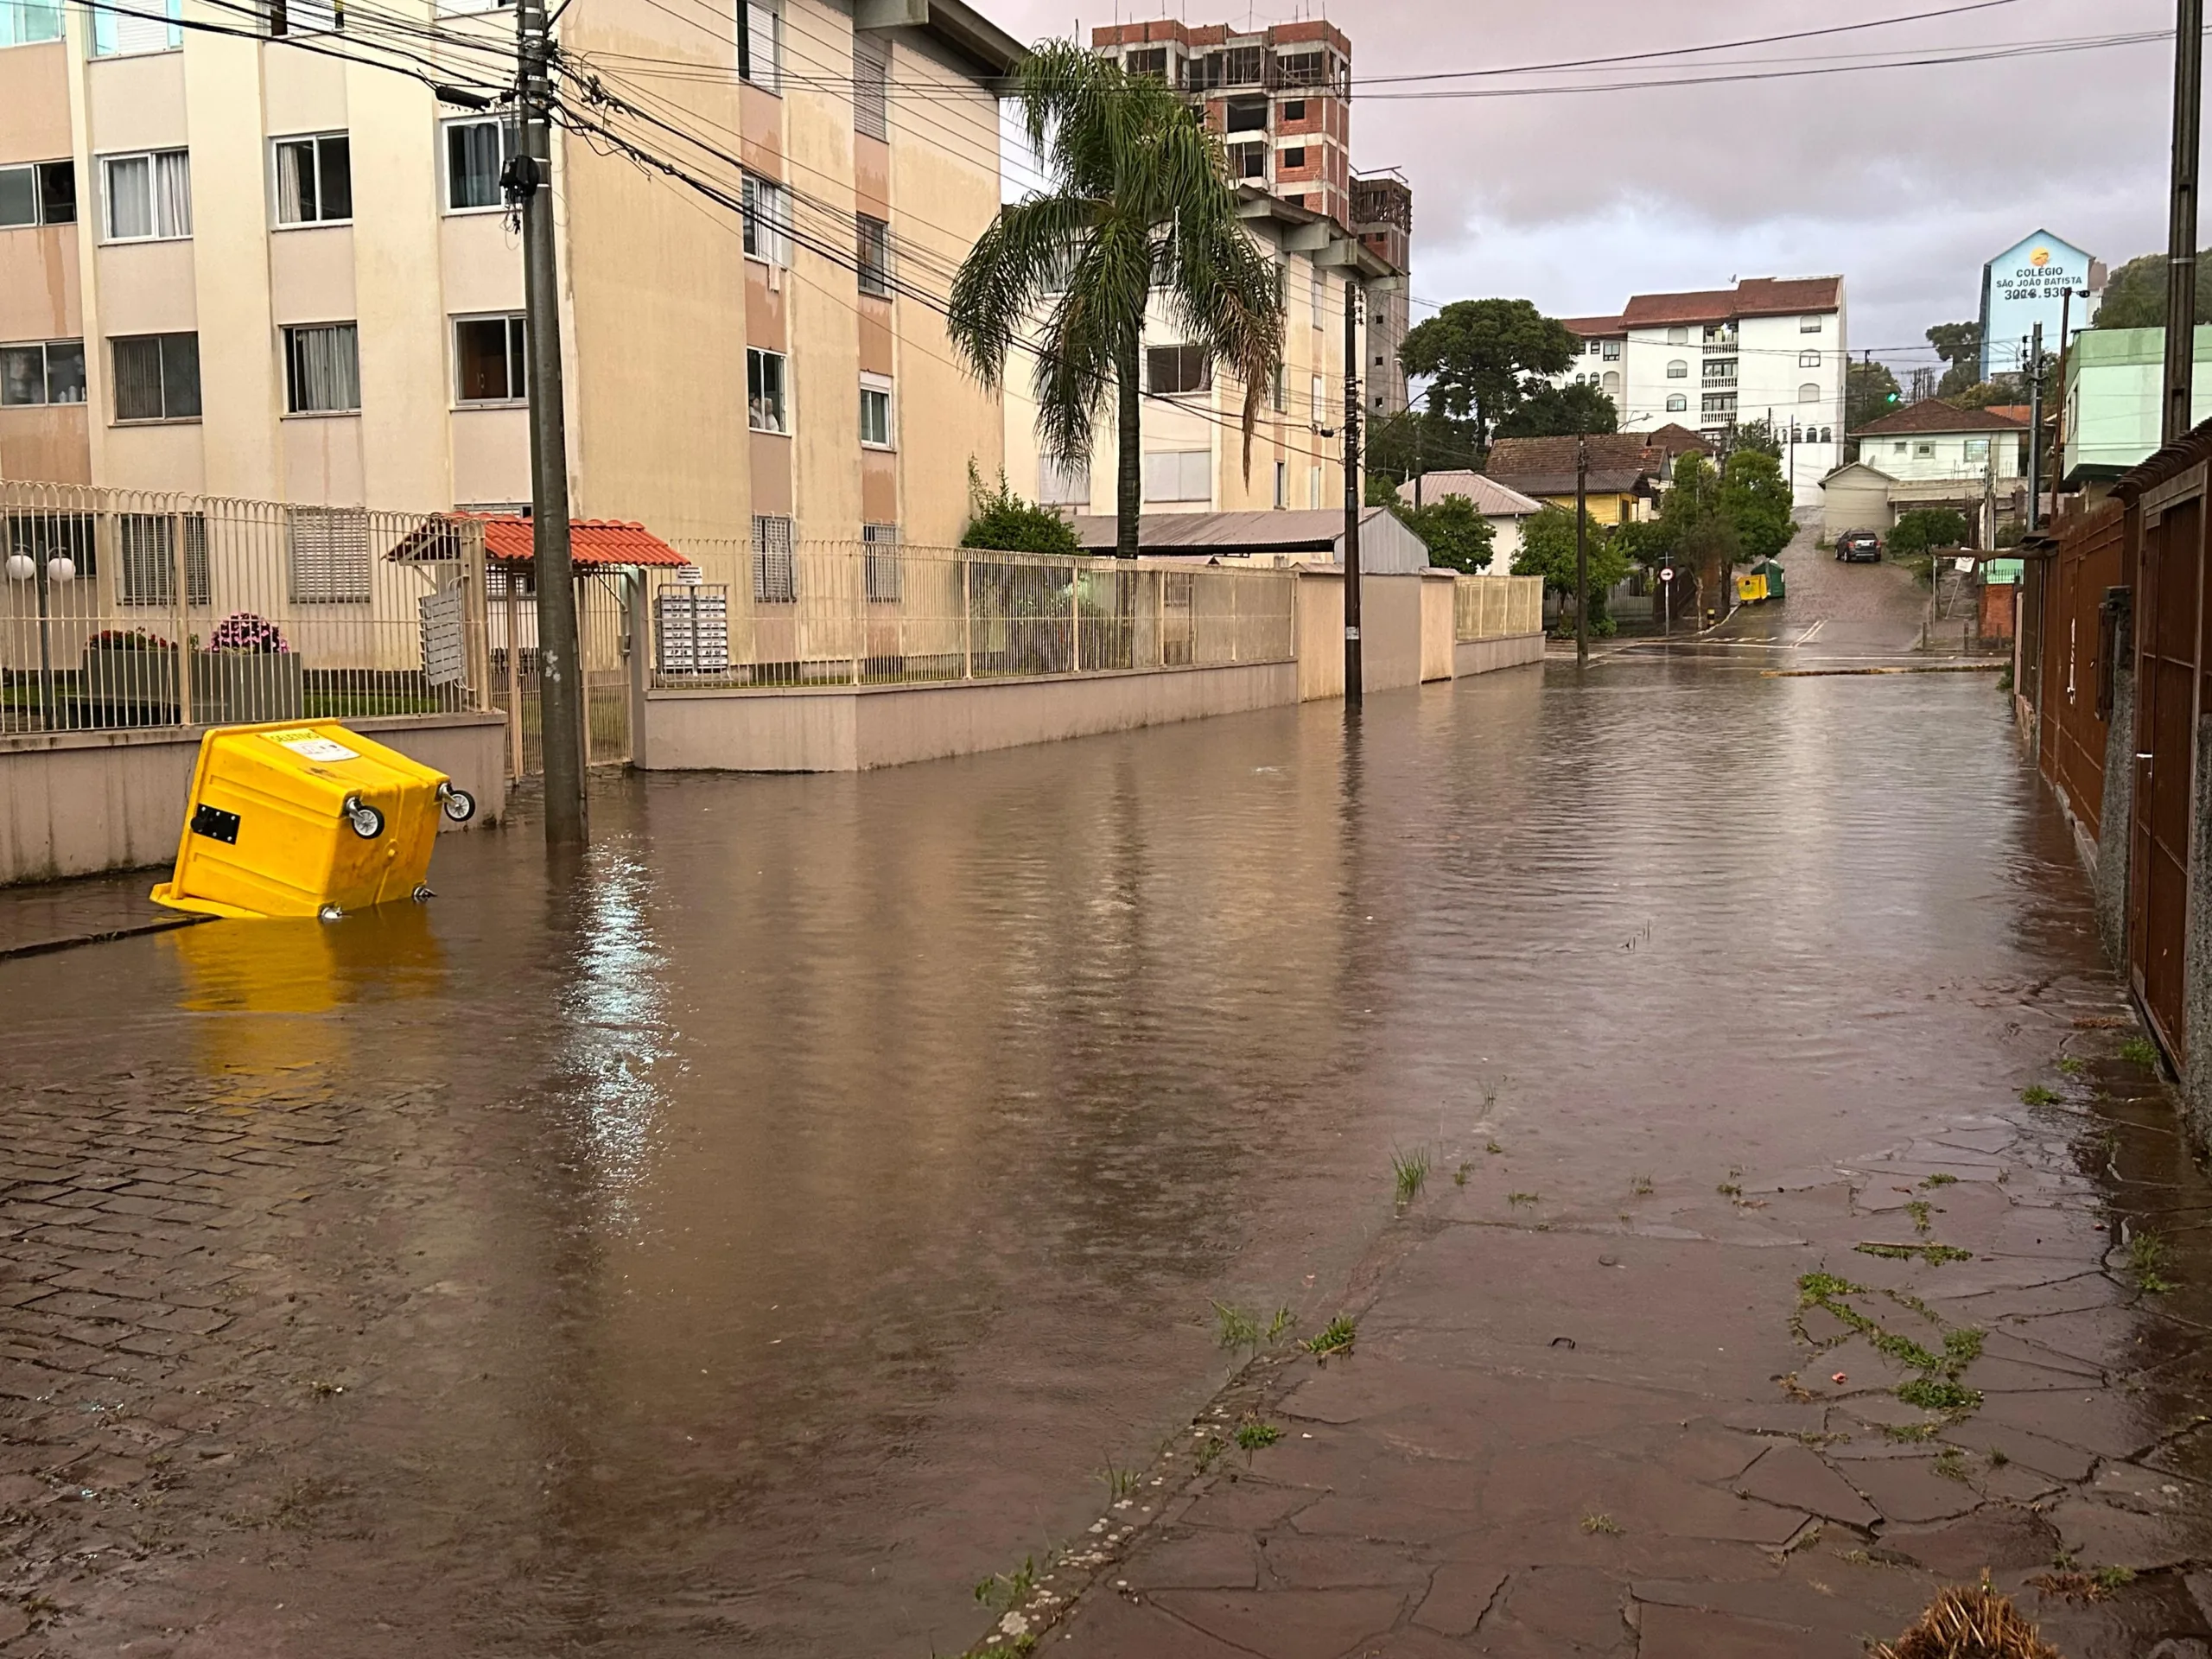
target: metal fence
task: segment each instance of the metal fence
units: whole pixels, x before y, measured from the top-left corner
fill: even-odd
[[[757,537],[753,542],[692,541],[677,543],[695,569],[649,570],[653,684],[663,688],[789,688],[842,684],[888,684],[1280,662],[1295,658],[1295,572],[1242,566],[1194,566],[877,543],[787,543]]]
[[[0,482],[0,733],[51,732],[467,711],[487,708],[493,663],[484,623],[482,527],[466,519],[51,484]]]
[[[1541,632],[1542,627],[1543,579],[1539,576],[1459,575],[1454,583],[1454,637],[1459,642],[1490,639]]]

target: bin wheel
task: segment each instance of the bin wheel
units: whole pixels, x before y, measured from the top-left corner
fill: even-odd
[[[318,918],[325,922],[334,922],[341,918],[344,913],[340,906],[334,904],[327,904],[318,908]]]
[[[417,884],[412,890],[411,898],[419,903],[427,901],[435,896],[434,890],[426,884]]]
[[[476,810],[476,802],[471,793],[448,785],[442,791],[442,810],[446,817],[458,823],[465,823],[472,819]]]
[[[353,831],[364,840],[373,840],[381,835],[385,827],[385,817],[379,810],[367,804],[357,804],[348,810],[347,816]]]

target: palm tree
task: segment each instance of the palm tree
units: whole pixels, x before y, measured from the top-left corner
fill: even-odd
[[[1141,498],[1140,401],[1143,326],[1155,292],[1184,338],[1241,380],[1246,475],[1261,399],[1281,360],[1284,310],[1274,264],[1242,227],[1220,143],[1165,80],[1124,71],[1069,42],[1051,42],[1025,60],[1014,91],[1032,148],[1040,157],[1053,188],[1005,207],[969,254],[953,283],[947,325],[951,339],[986,387],[1001,383],[1007,355],[1036,330],[1038,427],[1046,453],[1063,464],[1088,459],[1109,383],[1117,395],[1117,553],[1136,556]]]

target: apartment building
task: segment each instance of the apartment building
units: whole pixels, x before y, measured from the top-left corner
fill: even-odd
[[[1613,399],[1623,431],[1649,431],[1668,423],[1692,427],[1713,440],[1752,421],[1769,421],[1781,441],[1796,501],[1808,507],[1821,504],[1820,481],[1839,462],[1844,435],[1845,385],[1848,355],[1844,278],[1744,278],[1731,289],[1635,296],[1618,315],[1562,319],[1582,344],[1578,359],[1555,382],[1594,384]]]
[[[1143,511],[1147,513],[1337,507],[1344,499],[1341,432],[1344,416],[1344,312],[1347,281],[1376,283],[1389,271],[1360,239],[1323,214],[1247,185],[1239,189],[1240,213],[1249,232],[1275,262],[1286,304],[1284,362],[1263,395],[1247,467],[1243,432],[1243,385],[1159,315],[1148,319],[1145,334],[1141,429]],[[1090,461],[1065,467],[1042,454],[1037,435],[1035,404],[1028,378],[1017,365],[1006,385],[1006,444],[1008,478],[1044,502],[1077,515],[1116,512],[1117,469],[1116,423],[1109,405]],[[1355,336],[1366,355],[1371,333],[1363,321]]]
[[[1369,347],[1363,359],[1363,404],[1370,416],[1405,408],[1407,385],[1397,353],[1408,326],[1405,275],[1410,270],[1412,189],[1396,169],[1361,175],[1351,160],[1351,44],[1344,31],[1326,21],[1311,19],[1244,30],[1222,24],[1193,27],[1169,18],[1097,27],[1092,33],[1093,49],[1117,60],[1128,73],[1155,74],[1182,90],[1223,140],[1233,176],[1291,205],[1307,209],[1351,232],[1387,272],[1368,288]]]
[[[139,0],[130,15],[48,0],[0,1],[0,476],[251,498],[334,508],[436,510],[520,505],[530,498],[521,242],[499,183],[514,147],[509,111],[442,100],[429,83],[498,84],[513,12],[451,0],[435,11],[265,0],[257,12],[208,0]],[[960,0],[897,7],[834,0],[749,0],[734,7],[599,0],[563,11],[555,31],[568,59],[677,130],[632,119],[626,129],[743,205],[738,213],[571,132],[556,131],[553,171],[574,511],[581,517],[643,519],[664,536],[749,536],[772,550],[796,538],[956,540],[964,521],[966,467],[1001,464],[1003,416],[954,359],[938,308],[950,272],[999,207],[996,85],[1023,48]],[[420,79],[387,67],[398,39],[430,68]]]

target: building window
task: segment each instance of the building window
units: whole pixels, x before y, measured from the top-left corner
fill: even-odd
[[[782,36],[782,21],[778,8],[758,0],[747,0],[741,8],[738,41],[740,78],[769,92],[779,94]]]
[[[446,205],[448,212],[457,213],[496,209],[501,206],[500,177],[505,160],[513,154],[513,141],[505,122],[499,118],[448,120],[444,124],[446,143]]]
[[[1820,430],[1819,442],[1825,443],[1833,442],[1832,428],[1823,426]]]
[[[177,49],[181,47],[181,0],[148,0],[148,3],[132,8],[130,13],[94,7],[92,12],[92,54],[95,56],[134,55]]]
[[[1313,327],[1320,328],[1325,325],[1325,286],[1324,280],[1318,267],[1309,267],[1310,279],[1311,321]]]
[[[1268,102],[1264,98],[1231,99],[1225,105],[1224,130],[1226,133],[1263,132],[1268,129]]]
[[[1308,509],[1318,510],[1323,506],[1323,469],[1318,464],[1308,468]]]
[[[748,172],[742,176],[741,195],[744,256],[779,267],[789,266],[791,259],[790,242],[791,213],[789,192],[782,186]]]
[[[1677,326],[1668,328],[1667,343],[1676,346],[1687,346],[1689,342],[1689,333],[1687,326]]]
[[[892,295],[891,251],[888,222],[863,214],[856,216],[856,264],[858,288],[861,294],[887,298]]]
[[[748,404],[748,426],[753,430],[779,434],[787,433],[786,387],[786,358],[781,353],[754,348],[747,348]]]
[[[1817,351],[1800,353],[1798,362],[1801,368],[1819,368],[1821,365],[1821,353]]]
[[[0,168],[0,228],[74,223],[78,215],[73,163],[67,160]],[[1,14],[10,0],[0,0]]]
[[[1287,483],[1288,466],[1287,462],[1280,460],[1274,463],[1273,506],[1276,511],[1287,509],[1288,486]]]
[[[1913,447],[1913,458],[1917,459],[1934,459],[1936,448],[1932,442],[1916,442]]]
[[[1211,386],[1210,362],[1205,348],[1194,344],[1147,347],[1146,368],[1148,388],[1154,394],[1170,395],[1206,391]]]
[[[854,38],[854,103],[855,129],[861,136],[887,141],[891,47],[871,32],[856,30]]]
[[[344,133],[276,140],[273,146],[276,175],[276,211],[277,226],[288,226],[351,220],[350,138]]]
[[[1821,390],[1817,383],[1808,382],[1800,384],[1797,394],[1800,404],[1817,403],[1821,398]]]
[[[205,518],[201,514],[125,513],[118,517],[118,550],[121,560],[117,598],[123,606],[172,607],[175,605],[177,530],[182,525],[188,604],[203,608],[212,605],[212,586]]]
[[[1166,47],[1128,50],[1125,54],[1123,61],[1125,72],[1131,76],[1147,75],[1166,79],[1168,68]]]
[[[1287,373],[1286,366],[1279,360],[1274,366],[1271,376],[1269,400],[1271,409],[1278,412],[1287,411]]]
[[[288,571],[291,601],[299,604],[366,604],[372,597],[372,561],[369,518],[364,512],[315,507],[287,508]]]
[[[262,9],[266,34],[272,38],[342,30],[345,25],[345,0],[263,0]]]
[[[784,516],[754,515],[752,523],[751,558],[753,601],[757,604],[784,604],[796,601],[795,568],[791,518]]]
[[[357,326],[352,322],[284,327],[284,335],[288,413],[296,414],[340,414],[358,412],[360,408]]]
[[[1310,377],[1309,393],[1309,412],[1312,424],[1318,429],[1324,423],[1328,409],[1325,377],[1318,373]]]
[[[1621,359],[1623,353],[1623,341],[1611,339],[1601,341],[1603,359],[1610,361],[1617,361]]]
[[[1286,168],[1298,168],[1306,165],[1306,148],[1301,145],[1285,148],[1281,153],[1281,164]]]
[[[1048,455],[1040,457],[1039,499],[1040,505],[1072,506],[1087,509],[1090,498],[1090,471],[1088,458],[1071,462],[1056,461]]]
[[[1209,449],[1150,452],[1142,456],[1142,479],[1144,499],[1160,502],[1189,502],[1211,499],[1211,454]]]
[[[192,207],[188,152],[181,149],[103,158],[106,201],[105,233],[110,241],[183,238],[192,234]]]
[[[1817,315],[1801,315],[1799,326],[1801,333],[1815,334],[1821,332],[1823,326],[1823,316]]]
[[[1622,377],[1618,372],[1606,372],[1602,377],[1599,384],[1603,391],[1608,395],[1618,397],[1621,391]]]
[[[61,7],[58,0],[0,0],[0,48],[54,41],[62,38]]]
[[[454,319],[455,400],[462,404],[519,402],[527,397],[526,323],[521,314]]]
[[[1688,377],[1688,365],[1686,359],[1671,359],[1667,364],[1665,372],[1667,378],[1683,378]]]
[[[114,419],[119,422],[197,419],[201,412],[198,341],[194,333],[117,338],[111,341],[114,382]]]
[[[1892,454],[1898,455],[1903,455],[1906,454],[1908,449],[1908,443],[1904,441],[1897,441],[1893,443]]]
[[[887,603],[899,601],[903,597],[903,568],[896,550],[899,540],[896,524],[870,523],[862,524],[863,559],[863,582],[865,596],[869,602]]]
[[[60,340],[0,347],[0,406],[83,404],[86,397],[84,349],[82,340]]]
[[[1230,144],[1226,149],[1231,177],[1242,180],[1265,181],[1267,175],[1267,146],[1263,142]]]
[[[1668,394],[1665,402],[1665,410],[1669,413],[1686,412],[1688,409],[1688,401],[1686,394],[1677,393]]]
[[[1980,465],[1987,463],[1990,454],[1990,442],[1986,437],[1978,438],[1968,438],[1964,441],[1964,459],[1968,464]]]
[[[1286,121],[1303,121],[1306,118],[1306,100],[1302,99],[1285,99],[1282,105],[1282,119]]]
[[[863,373],[860,391],[860,436],[863,447],[887,448],[893,447],[894,435],[892,384],[888,378]]]

